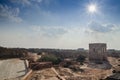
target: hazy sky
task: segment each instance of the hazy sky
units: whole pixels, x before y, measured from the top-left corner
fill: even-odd
[[[120,0],[0,0],[0,46],[11,47],[15,47],[36,48],[68,48],[72,49],[81,48],[88,48],[88,44],[92,42],[96,42],[107,43],[108,48],[120,49]],[[95,5],[96,7],[95,6],[96,11],[91,13],[88,9],[90,5]]]

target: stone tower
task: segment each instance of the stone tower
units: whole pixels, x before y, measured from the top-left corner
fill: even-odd
[[[103,63],[103,61],[107,61],[106,47],[106,44],[104,43],[90,43],[89,46],[89,61],[91,61],[97,63]]]

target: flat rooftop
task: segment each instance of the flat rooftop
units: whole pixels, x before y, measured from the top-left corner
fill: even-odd
[[[18,80],[22,78],[20,77],[23,77],[26,73],[26,69],[24,60],[16,59],[9,59],[5,60],[0,60],[0,80],[6,80],[4,79],[11,80],[15,80],[13,79]]]
[[[89,45],[106,45],[106,43],[89,43]]]

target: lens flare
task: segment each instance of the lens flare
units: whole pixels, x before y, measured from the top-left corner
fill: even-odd
[[[89,5],[88,7],[88,11],[91,13],[95,13],[97,10],[97,9],[96,5]]]

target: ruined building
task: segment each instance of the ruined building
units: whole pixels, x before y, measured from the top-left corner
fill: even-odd
[[[103,61],[107,61],[106,47],[106,44],[104,43],[90,43],[89,46],[89,61],[91,61],[97,63],[102,63]]]

